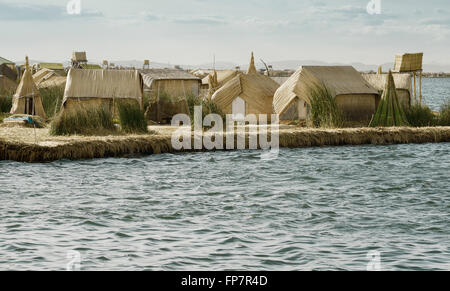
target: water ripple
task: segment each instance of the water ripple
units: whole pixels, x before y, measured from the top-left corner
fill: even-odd
[[[64,270],[68,261],[67,254],[71,249],[80,252],[82,269],[87,270],[333,270],[365,270],[368,262],[367,253],[374,250],[381,252],[382,268],[386,270],[450,270],[450,183],[449,178],[450,144],[408,145],[282,149],[278,159],[268,162],[260,161],[260,152],[249,151],[158,155],[140,158],[81,161],[62,161],[46,164],[25,164],[0,161],[0,179],[6,187],[0,187],[0,238],[0,270]]]

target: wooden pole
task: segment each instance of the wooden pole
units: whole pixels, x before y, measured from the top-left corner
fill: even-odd
[[[156,118],[158,123],[160,123],[161,122],[160,117],[161,119],[160,108],[160,82],[162,81],[158,81],[158,87],[157,96],[156,103],[157,101],[156,108]]]
[[[415,103],[413,104],[417,105],[417,97],[416,82],[416,72],[413,72],[414,84],[414,95]]]
[[[420,71],[419,76],[419,104],[422,105],[422,74],[423,76],[422,71]]]

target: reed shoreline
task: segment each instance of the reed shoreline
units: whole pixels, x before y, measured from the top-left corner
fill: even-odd
[[[68,137],[49,137],[47,129],[38,129],[35,138],[33,129],[15,128],[0,128],[0,160],[6,160],[30,163],[36,163],[51,162],[64,159],[71,160],[77,160],[159,154],[166,153],[197,152],[207,151],[206,149],[200,150],[184,150],[178,151],[173,148],[171,142],[171,133],[175,130],[167,127],[152,127],[154,134],[148,135],[136,135],[93,137],[72,136]],[[365,145],[371,144],[376,145],[437,143],[450,142],[450,127],[431,127],[421,128],[400,127],[396,128],[361,128],[327,129],[287,128],[279,130],[279,144],[281,148],[295,148],[332,146]],[[247,133],[246,138],[248,144],[249,137]]]

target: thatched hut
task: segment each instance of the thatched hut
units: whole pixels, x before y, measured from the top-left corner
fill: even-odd
[[[393,77],[399,102],[406,108],[410,107],[412,99],[412,86],[411,75],[408,73],[392,73]],[[362,76],[370,85],[380,92],[383,92],[385,88],[385,84],[387,83],[388,73],[382,74],[369,74],[363,73]]]
[[[343,111],[348,121],[355,121],[370,120],[376,110],[380,97],[378,91],[368,84],[356,70],[350,66],[303,66],[292,75],[277,91],[274,96],[273,105],[275,113],[280,114],[280,120],[307,120],[310,111],[309,96],[310,89],[317,85],[324,85],[335,98],[337,105]]]
[[[177,97],[181,96],[185,97],[188,95],[198,96],[200,91],[201,79],[183,70],[167,69],[148,69],[146,70],[140,70],[144,83],[144,92],[150,96],[156,97],[163,92],[170,96]]]
[[[33,78],[36,84],[39,89],[53,88],[54,87],[65,88],[67,78],[64,73],[64,71],[47,69],[41,69],[33,75]]]
[[[201,79],[183,70],[167,69],[148,69],[146,70],[141,70],[141,72],[144,84],[144,96],[148,99],[149,103],[146,113],[148,119],[157,122],[169,122],[174,115],[179,114],[189,114],[187,99],[189,96],[198,97],[200,93]]]
[[[236,76],[227,82],[218,90],[214,94],[211,99],[221,108],[224,114],[232,114],[235,119],[241,119],[249,114],[253,114],[257,115],[264,114],[269,115],[267,120],[270,120],[270,116],[273,112],[272,108],[273,98],[274,95],[279,86],[276,82],[269,77],[259,74],[254,68],[253,55],[252,57],[251,65],[247,74],[240,73]]]
[[[26,57],[25,71],[22,77],[19,85],[13,97],[13,104],[10,113],[15,114],[21,114],[36,115],[41,117],[45,119],[46,115],[42,104],[42,100],[37,87],[33,79],[31,71],[29,64],[28,57]]]
[[[75,110],[79,108],[88,106],[101,107],[108,110],[114,111],[116,107],[116,101],[125,101],[138,104],[143,108],[143,84],[141,76],[137,70],[95,70],[71,69],[68,74],[67,81],[64,94],[63,105],[64,110]]]

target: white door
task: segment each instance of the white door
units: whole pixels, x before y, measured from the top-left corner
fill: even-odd
[[[298,103],[297,101],[298,107],[298,114],[299,120],[306,120],[308,117],[308,107],[309,105],[302,99],[298,99]]]
[[[233,120],[238,121],[243,121],[245,120],[246,112],[246,104],[244,100],[242,98],[238,97],[233,101],[232,106],[232,110]]]

